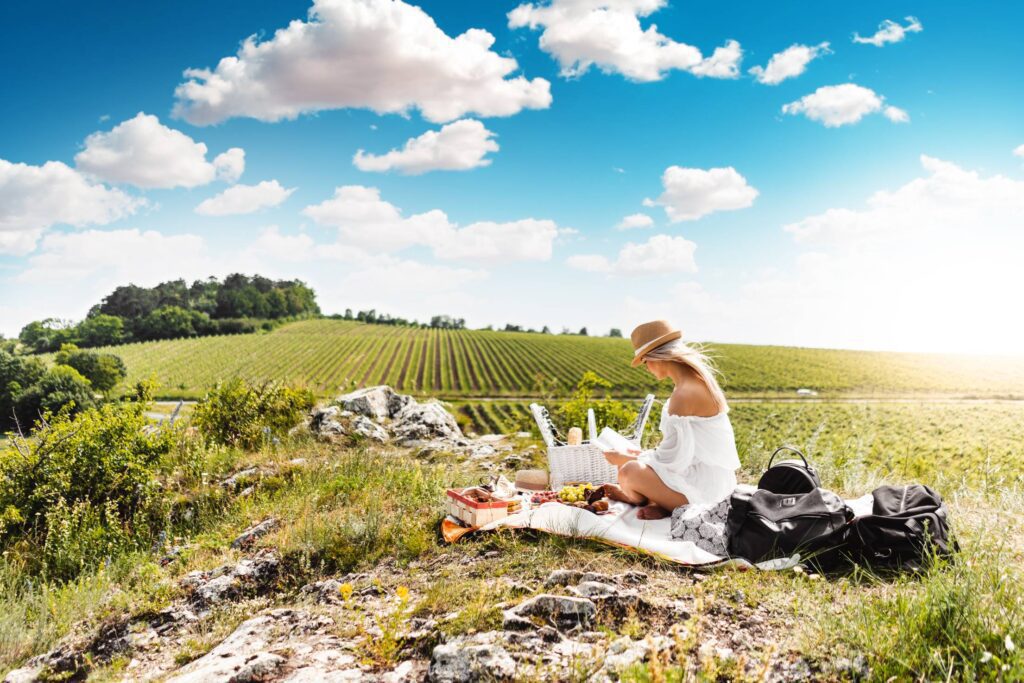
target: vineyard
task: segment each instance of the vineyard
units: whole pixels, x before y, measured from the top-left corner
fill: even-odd
[[[374,325],[337,320],[319,319],[292,323],[268,333],[182,339],[129,344],[105,349],[121,356],[129,368],[129,382],[154,376],[160,384],[159,395],[169,398],[198,398],[215,381],[232,376],[300,383],[325,396],[365,385],[388,384],[405,393],[440,396],[453,399],[544,397],[564,395],[588,369],[613,383],[612,395],[633,398],[666,391],[669,384],[659,386],[645,370],[629,367],[632,348],[627,339],[472,330],[421,329]],[[973,397],[1024,397],[1024,359],[846,351],[746,345],[715,344],[708,347],[723,375],[723,385],[730,395],[788,396],[805,387],[822,395],[879,396],[938,394]]]

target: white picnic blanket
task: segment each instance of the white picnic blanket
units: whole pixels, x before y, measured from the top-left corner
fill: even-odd
[[[637,507],[625,503],[611,502],[609,514],[597,515],[582,509],[555,502],[550,502],[509,516],[481,527],[481,531],[503,528],[529,528],[565,536],[592,538],[645,551],[684,565],[702,565],[721,564],[752,566],[744,560],[717,556],[703,550],[691,542],[674,539],[671,534],[671,519],[643,520],[637,518]],[[799,555],[788,558],[782,558],[759,563],[755,566],[760,569],[785,569],[799,564]],[[870,513],[872,499],[869,495],[846,501],[858,516]]]

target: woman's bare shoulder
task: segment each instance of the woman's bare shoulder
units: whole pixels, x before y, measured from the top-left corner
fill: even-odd
[[[694,382],[675,388],[669,398],[667,411],[670,415],[681,416],[711,417],[716,415],[720,412],[720,408],[711,391],[701,382]]]

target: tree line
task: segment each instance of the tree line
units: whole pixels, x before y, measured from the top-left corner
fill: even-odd
[[[92,308],[85,319],[77,323],[53,318],[30,322],[21,330],[18,340],[34,353],[56,352],[67,343],[83,347],[96,347],[138,341],[253,332],[271,327],[283,320],[320,315],[314,291],[300,280],[274,280],[258,275],[231,274],[222,281],[212,277],[205,280],[196,280],[190,285],[183,279],[164,282],[149,288],[131,284],[118,287]]]

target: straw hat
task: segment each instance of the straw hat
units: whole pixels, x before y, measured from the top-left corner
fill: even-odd
[[[681,338],[682,332],[671,325],[667,320],[656,320],[638,325],[631,333],[631,339],[634,349],[634,355],[631,364],[634,368],[641,363],[645,354],[659,346],[667,342]]]

